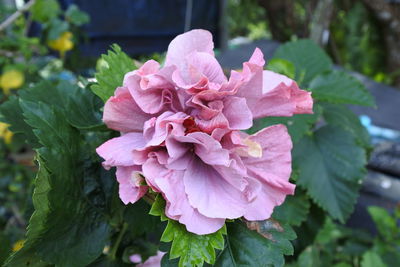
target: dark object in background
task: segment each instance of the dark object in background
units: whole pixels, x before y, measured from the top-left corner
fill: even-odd
[[[59,0],[64,9],[71,4],[75,4],[81,9],[90,15],[90,23],[84,26],[83,29],[89,38],[89,42],[80,46],[83,55],[97,57],[108,50],[111,44],[116,43],[122,47],[123,51],[131,55],[146,54],[166,51],[169,43],[175,36],[184,32],[186,7],[188,2],[192,2],[192,11],[190,25],[191,29],[201,28],[211,31],[214,36],[214,41],[218,46],[219,26],[218,18],[220,1],[212,0],[131,0],[99,0],[95,1],[79,0]]]

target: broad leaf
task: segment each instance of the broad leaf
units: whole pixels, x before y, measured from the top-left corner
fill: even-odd
[[[344,222],[351,212],[358,196],[358,191],[365,172],[366,157],[364,149],[356,145],[355,141],[352,135],[338,127],[328,126],[324,126],[316,131],[313,136],[306,136],[298,143],[293,152],[294,160],[294,165],[299,169],[299,175],[297,184],[305,188],[311,197],[334,218]]]
[[[118,45],[114,44],[108,52],[108,54],[103,54],[101,58],[106,66],[102,66],[98,68],[95,78],[97,79],[97,84],[92,85],[91,90],[105,102],[109,98],[113,95],[116,88],[122,86],[123,78],[126,73],[131,71],[136,68],[133,61],[129,56],[124,53]]]
[[[268,61],[267,69],[272,71],[278,73],[282,74],[292,79],[296,78],[295,77],[295,67],[293,63],[287,60],[279,58],[275,58]]]
[[[187,231],[184,225],[172,220],[168,220],[168,224],[161,238],[161,241],[166,242],[172,242],[170,253],[169,251],[170,259],[180,258],[178,267],[191,266],[203,266],[204,262],[211,264],[215,263],[216,254],[215,249],[223,250],[224,246],[224,239],[223,235],[226,234],[226,228],[225,226],[215,233],[204,235],[198,235]]]
[[[312,92],[313,98],[322,101],[339,104],[353,104],[367,106],[375,106],[374,100],[371,95],[362,83],[354,77],[344,72],[340,71],[335,71],[325,75],[321,75],[312,80],[309,86]]]
[[[57,17],[59,14],[61,10],[57,0],[36,0],[34,4],[31,9],[32,17],[33,20],[41,23],[45,23],[52,19]]]
[[[115,181],[109,177],[103,179],[100,164],[91,161],[85,163],[86,158],[91,156],[94,151],[88,151],[79,132],[69,124],[61,110],[41,101],[52,97],[52,92],[43,92],[28,100],[21,98],[20,104],[27,123],[33,128],[36,136],[43,147],[38,150],[39,167],[33,199],[35,211],[30,220],[27,235],[27,241],[23,249],[15,254],[8,266],[13,266],[17,262],[31,262],[30,255],[38,256],[45,261],[60,266],[85,266],[98,257],[102,252],[108,237],[109,228],[103,211],[106,207],[106,195],[102,192],[111,192]],[[61,99],[65,100],[69,97],[63,92],[52,89],[63,95]],[[49,98],[35,99],[38,95]],[[41,89],[46,91],[46,86]]]
[[[296,235],[290,227],[284,225],[281,227],[266,221],[266,223],[261,222],[262,227],[261,232],[270,238],[267,238],[256,232],[247,228],[244,223],[236,222],[227,224],[228,234],[226,237],[226,246],[224,250],[217,259],[215,266],[220,267],[243,266],[284,266],[284,255],[293,255],[293,248],[290,240],[296,239]]]
[[[331,125],[340,127],[349,132],[353,135],[359,144],[365,148],[370,148],[371,144],[370,143],[370,137],[368,132],[362,124],[357,116],[345,106],[325,103],[323,106],[323,116],[326,122]]]
[[[310,203],[308,198],[303,192],[296,188],[296,192],[294,196],[290,195],[286,197],[285,202],[281,205],[275,208],[272,217],[283,223],[287,223],[294,226],[299,226],[303,221],[307,219],[310,207]]]
[[[307,86],[312,79],[318,75],[331,70],[332,66],[331,60],[325,52],[317,45],[313,41],[309,40],[298,40],[281,45],[274,54],[274,58],[279,58],[287,60],[293,63],[296,71],[295,80],[303,86]]]
[[[390,241],[397,238],[397,233],[400,233],[400,232],[397,226],[397,220],[392,216],[391,216],[387,210],[381,207],[375,206],[371,206],[369,207],[368,208],[368,212],[372,218],[376,226],[379,233],[385,240]]]
[[[314,107],[314,114],[297,114],[291,117],[267,117],[259,119],[254,122],[254,126],[248,131],[251,135],[252,134],[266,127],[277,124],[285,124],[292,139],[293,143],[297,143],[307,132],[311,132],[313,126],[317,121],[321,112],[320,106],[316,105]]]

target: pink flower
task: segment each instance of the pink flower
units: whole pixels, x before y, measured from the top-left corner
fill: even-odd
[[[288,181],[291,173],[291,155],[292,143],[284,125],[277,125],[266,128],[253,135],[249,135],[241,131],[250,128],[254,119],[269,116],[289,116],[300,113],[312,113],[313,102],[309,92],[301,90],[294,81],[282,75],[263,70],[265,62],[261,51],[256,49],[248,62],[244,62],[242,72],[232,71],[228,80],[214,56],[211,33],[203,30],[193,30],[175,38],[169,46],[165,66],[161,67],[157,62],[150,60],[139,69],[126,74],[123,84],[105,104],[103,119],[108,127],[121,132],[121,136],[107,141],[97,149],[97,153],[105,159],[104,168],[117,167],[117,179],[120,185],[120,198],[126,204],[135,202],[145,194],[149,187],[163,196],[166,201],[165,215],[185,225],[188,231],[198,234],[208,234],[216,231],[224,225],[226,219],[245,218],[249,220],[264,220],[270,217],[275,206],[282,204],[287,194],[293,194],[295,186]]]
[[[136,263],[137,263],[136,267],[160,267],[161,265],[161,261],[165,253],[165,252],[158,251],[156,255],[149,257],[144,263],[140,263],[142,260],[141,256],[138,254],[134,254],[129,257],[131,262]]]

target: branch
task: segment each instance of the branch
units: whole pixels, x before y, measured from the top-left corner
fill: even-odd
[[[29,0],[24,6],[19,9],[5,20],[5,21],[0,24],[0,32],[7,28],[10,24],[11,24],[20,16],[25,12],[34,4],[36,0]]]

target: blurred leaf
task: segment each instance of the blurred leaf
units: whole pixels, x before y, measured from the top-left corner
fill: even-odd
[[[132,205],[128,205],[125,210],[124,215],[124,221],[129,224],[129,230],[133,236],[138,236],[143,234],[147,232],[148,233],[154,232],[156,227],[159,222],[159,218],[149,215],[148,213],[150,209],[150,205],[141,200]]]
[[[361,263],[361,267],[386,267],[386,266],[379,255],[376,253],[372,251],[368,251],[363,255]]]
[[[370,148],[371,144],[370,143],[370,137],[368,132],[365,128],[361,123],[357,115],[356,116],[353,112],[343,105],[339,105],[324,103],[323,106],[323,116],[327,123],[331,125],[337,126],[351,133],[356,139],[359,144],[365,148]]]
[[[287,60],[293,63],[295,67],[296,74],[295,79],[299,84],[303,86],[307,86],[312,79],[318,75],[331,70],[332,66],[332,61],[324,51],[317,45],[313,41],[309,40],[299,40],[297,41],[289,42],[282,45],[277,49],[273,57]]]
[[[1,267],[3,263],[7,258],[10,255],[11,251],[11,245],[9,240],[1,231],[0,233],[0,265]]]
[[[307,197],[303,192],[298,189],[297,188],[294,196],[290,195],[286,197],[285,202],[281,205],[275,208],[272,217],[276,219],[281,222],[296,226],[300,226],[303,221],[307,219],[308,213],[309,213],[310,205],[309,201]]]
[[[90,18],[87,13],[84,12],[79,9],[75,4],[71,4],[68,8],[65,13],[67,20],[74,24],[78,26],[80,26],[89,22]]]
[[[282,74],[292,79],[296,78],[295,77],[295,67],[293,63],[287,60],[278,58],[273,58],[268,62],[267,69],[272,71],[278,73]]]
[[[114,44],[108,52],[108,54],[103,54],[101,58],[107,63],[105,67],[101,67],[96,71],[95,77],[97,80],[97,84],[92,85],[91,88],[94,93],[101,98],[104,102],[113,95],[116,88],[122,86],[123,78],[126,73],[136,69],[133,61],[128,55],[124,53],[118,45]]]
[[[293,248],[290,240],[296,239],[296,235],[290,227],[283,225],[277,228],[266,221],[260,222],[263,233],[271,238],[266,238],[255,231],[248,229],[243,223],[237,222],[227,224],[228,234],[226,237],[226,246],[225,248],[218,258],[215,266],[218,267],[243,266],[284,266],[284,255],[293,255]]]
[[[361,82],[352,76],[344,72],[340,71],[335,71],[325,75],[321,75],[312,80],[309,86],[312,92],[312,96],[316,99],[322,101],[339,104],[352,104],[368,106],[375,106],[375,103],[370,93]]]
[[[58,16],[61,10],[57,0],[37,0],[34,4],[31,9],[32,14],[32,18],[33,20],[41,23],[45,23]]]
[[[298,262],[298,266],[301,267],[314,267],[323,266],[320,257],[320,253],[318,249],[314,246],[309,246],[299,255]],[[327,266],[329,266],[327,262]]]
[[[59,38],[63,33],[68,31],[69,27],[68,23],[59,19],[54,19],[45,25],[48,30],[47,40],[55,40]]]
[[[400,237],[396,236],[396,232],[399,232],[400,230],[398,229],[396,219],[392,216],[390,214],[387,210],[381,207],[373,206],[371,206],[367,208],[369,213],[373,220],[380,234],[386,240],[394,240]]]
[[[360,147],[356,146],[354,138],[347,132],[337,127],[329,126],[324,126],[316,131],[313,136],[305,136],[294,149],[293,154],[294,160],[294,164],[300,171],[297,184],[306,189],[311,197],[334,218],[344,222],[352,211],[357,198],[361,180],[365,173],[366,156],[364,150]]]
[[[211,264],[215,263],[215,249],[220,249],[221,251],[224,247],[224,239],[223,234],[226,234],[226,228],[225,226],[216,232],[211,234],[203,235],[198,235],[187,231],[184,225],[172,220],[168,220],[168,224],[161,238],[161,241],[166,242],[172,242],[170,253],[170,259],[180,258],[178,267],[191,266],[203,266],[204,261]]]

